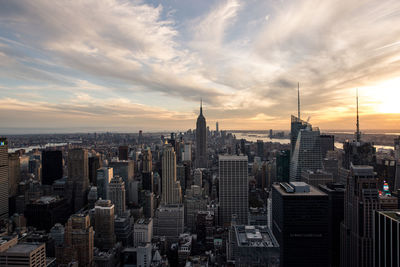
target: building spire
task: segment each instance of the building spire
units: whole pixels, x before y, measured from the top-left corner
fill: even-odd
[[[356,118],[357,118],[356,125],[356,141],[359,142],[361,141],[361,135],[359,125],[359,111],[358,94],[358,87],[356,90],[356,113],[357,111]]]
[[[201,97],[200,110],[200,115],[202,115],[202,99]]]
[[[298,119],[300,119],[300,96],[299,85],[299,81],[298,83]]]

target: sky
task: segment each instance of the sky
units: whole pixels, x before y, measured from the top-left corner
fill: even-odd
[[[199,103],[202,98],[204,114],[211,129],[215,129],[215,122],[219,121],[220,129],[244,129],[249,130],[290,129],[290,114],[297,114],[297,83],[300,82],[301,108],[302,118],[323,129],[355,129],[356,87],[359,91],[361,129],[400,130],[400,20],[400,1],[373,0],[267,0],[153,0],[149,1],[123,0],[60,0],[56,1],[40,0],[0,0],[0,134],[9,131],[23,133],[35,129],[70,132],[77,131],[148,131],[193,129],[199,112]]]

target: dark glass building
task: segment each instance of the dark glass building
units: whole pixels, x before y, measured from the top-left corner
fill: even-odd
[[[42,154],[42,184],[47,185],[52,185],[54,181],[62,178],[63,176],[63,162],[62,151],[61,151],[55,150],[57,151],[43,151]]]
[[[328,266],[329,231],[328,224],[328,195],[318,189],[303,182],[272,184],[272,225],[273,233],[280,245],[280,266]]]
[[[320,135],[321,153],[322,158],[325,158],[327,153],[327,151],[331,151],[334,150],[334,135]]]
[[[289,182],[290,176],[290,150],[284,150],[279,152],[276,156],[276,177],[278,182]]]

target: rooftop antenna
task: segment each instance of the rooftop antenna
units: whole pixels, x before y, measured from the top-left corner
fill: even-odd
[[[202,114],[202,99],[201,97],[200,110],[200,114]]]
[[[299,81],[298,83],[298,119],[300,119],[300,96],[299,85]]]
[[[359,125],[359,111],[358,94],[358,87],[356,90],[356,102],[357,112],[356,116],[357,120],[356,125],[357,129],[356,130],[356,141],[359,142],[361,141],[361,135]]]

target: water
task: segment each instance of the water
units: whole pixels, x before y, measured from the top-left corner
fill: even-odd
[[[277,138],[269,138],[269,136],[268,135],[258,134],[238,133],[234,133],[237,139],[246,139],[247,141],[256,142],[257,140],[261,140],[264,142],[274,142],[282,144],[290,144],[290,139],[286,138],[281,138],[283,139]],[[390,150],[394,150],[394,146],[375,145],[374,146],[377,150],[381,149]],[[343,149],[343,143],[339,142],[335,142],[334,144],[336,148],[341,149]]]
[[[48,143],[44,145],[29,146],[27,147],[11,148],[7,150],[9,151],[7,152],[12,153],[19,150],[24,149],[26,153],[27,153],[35,149],[44,149],[50,147],[57,147],[64,146],[69,144],[78,143],[83,143],[80,141],[70,141],[72,142],[64,143]]]

